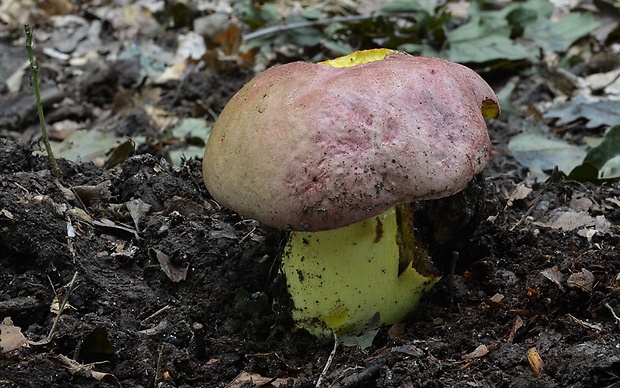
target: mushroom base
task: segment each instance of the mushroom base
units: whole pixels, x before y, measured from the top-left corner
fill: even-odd
[[[282,260],[282,270],[286,276],[288,290],[294,303],[293,317],[298,328],[305,329],[317,337],[330,336],[332,332],[339,335],[352,333],[356,334],[375,327],[397,323],[415,309],[422,295],[438,281],[439,277],[435,272],[428,270],[430,261],[426,256],[420,257],[411,251],[415,244],[411,226],[411,211],[403,211],[404,206],[390,209],[379,216],[338,229],[318,232],[291,232]]]

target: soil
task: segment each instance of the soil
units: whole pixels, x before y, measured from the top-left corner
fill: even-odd
[[[32,343],[1,356],[0,387],[252,387],[315,387],[320,378],[324,387],[620,387],[620,258],[618,235],[620,184],[596,185],[559,180],[537,185],[526,196],[511,196],[527,174],[506,152],[507,136],[519,132],[518,122],[504,118],[489,124],[495,151],[492,162],[479,183],[477,214],[462,225],[455,224],[452,240],[444,244],[429,242],[432,254],[444,277],[423,300],[418,310],[401,324],[381,329],[368,349],[339,344],[334,352],[334,339],[320,340],[294,328],[286,313],[277,261],[286,233],[266,229],[219,206],[209,195],[202,181],[200,160],[188,160],[180,167],[166,162],[164,150],[143,150],[110,169],[60,160],[62,177],[55,179],[48,158],[32,155],[32,148],[11,136],[0,137],[0,318],[10,317]],[[204,72],[178,93],[178,84],[164,85],[162,104],[173,103],[177,112],[188,111],[188,101],[207,90],[216,113],[251,74],[242,72],[220,76]],[[117,70],[99,70],[89,86],[67,76],[62,88],[89,107],[111,104],[114,93],[98,85],[122,82]],[[553,229],[548,222],[551,211],[571,208],[608,221],[607,228]],[[427,215],[424,230],[433,232],[433,212],[421,204],[418,211]],[[58,300],[68,303],[57,322]],[[23,128],[37,126],[33,121],[18,123]]]

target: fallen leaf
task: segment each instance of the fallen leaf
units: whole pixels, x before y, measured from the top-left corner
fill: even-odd
[[[616,101],[607,99],[595,100],[590,97],[580,95],[569,101],[562,103],[557,106],[550,109],[542,116],[546,119],[557,119],[556,124],[560,126],[573,122],[579,119],[587,119],[586,128],[596,128],[602,126],[611,126],[620,125],[620,101]]]
[[[574,273],[570,275],[567,281],[568,286],[572,288],[579,288],[586,292],[592,293],[595,280],[595,277],[593,273],[584,268],[580,272]]]
[[[527,350],[527,357],[530,365],[536,376],[540,376],[541,375],[544,364],[544,363],[540,355],[535,347],[533,347]]]
[[[524,132],[511,138],[508,144],[508,148],[517,161],[522,165],[526,167],[539,169],[543,171],[550,171],[557,165],[560,170],[568,175],[575,167],[581,164],[586,156],[586,151],[581,148],[558,139],[548,138],[544,133],[537,131]]]
[[[506,201],[506,205],[510,207],[516,201],[524,199],[532,192],[532,189],[526,186],[525,182],[520,182],[514,190],[508,197]]]
[[[153,248],[149,249],[149,256],[156,258],[159,263],[161,268],[166,275],[171,280],[175,282],[179,282],[185,280],[187,275],[188,270],[187,266],[183,267],[179,267],[172,264],[170,260],[169,256],[158,250]]]
[[[522,318],[518,315],[516,315],[508,337],[507,340],[508,342],[512,343],[518,331],[523,325],[524,323]]]
[[[129,211],[131,217],[134,223],[135,228],[138,233],[139,231],[139,224],[141,219],[151,211],[152,206],[148,204],[139,198],[134,198],[125,203],[125,205]]]
[[[98,130],[79,130],[70,134],[61,142],[51,142],[53,151],[57,158],[64,158],[79,163],[92,161],[99,156],[103,157],[118,144],[118,139],[112,137]]]
[[[8,353],[9,352],[17,349],[28,342],[25,336],[21,332],[21,328],[13,325],[13,323],[10,317],[6,317],[0,324],[0,354]]]
[[[606,131],[604,136],[600,144],[588,151],[583,163],[590,163],[598,169],[598,177],[601,179],[607,179],[620,177],[620,125],[616,125]]]
[[[590,323],[586,321],[579,319],[574,316],[570,314],[568,314],[568,316],[581,326],[594,330],[598,331],[602,331],[604,329],[601,325]]]
[[[540,271],[540,272],[543,276],[557,285],[562,292],[566,291],[565,290],[563,284],[562,286],[563,280],[563,275],[559,270],[557,266],[553,266],[555,267],[550,268]]]
[[[462,355],[462,359],[470,359],[479,358],[484,356],[489,353],[489,351],[486,345],[482,344],[483,345],[478,346],[475,350],[470,353]]]
[[[76,361],[65,356],[61,354],[55,355],[67,368],[71,374],[87,378],[94,378],[95,380],[104,382],[107,384],[118,387],[121,387],[121,385],[117,378],[112,374],[109,373],[99,372],[92,370],[93,365],[85,365],[81,364]]]
[[[288,385],[290,381],[295,381],[295,378],[278,378],[264,377],[260,375],[255,373],[242,372],[238,375],[237,375],[233,381],[226,385],[226,388],[239,388],[247,386],[253,386],[257,387],[268,386],[279,387],[289,386]]]
[[[95,226],[110,228],[130,233],[134,235],[137,239],[140,239],[136,230],[129,227],[128,226],[119,224],[107,219],[102,219],[100,220],[95,220],[91,223]]]
[[[589,226],[593,226],[595,223],[595,219],[586,212],[577,212],[571,210],[563,212],[558,212],[554,213],[551,217],[552,221],[548,223],[541,225],[549,227],[553,229],[558,229],[568,231],[583,227]]]
[[[603,73],[596,73],[583,78],[583,85],[593,91],[599,91],[603,90],[607,94],[619,94],[620,90],[620,69],[616,69],[611,71]]]

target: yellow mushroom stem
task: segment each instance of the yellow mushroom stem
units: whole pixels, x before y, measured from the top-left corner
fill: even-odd
[[[333,331],[337,334],[359,333],[367,329],[399,322],[415,309],[422,295],[438,281],[439,277],[424,249],[417,248],[413,231],[413,219],[409,205],[400,205],[390,209],[379,216],[338,229],[318,232],[292,232],[283,253],[282,269],[286,277],[288,290],[294,303],[293,318],[299,328],[305,329],[317,337],[329,336]]]

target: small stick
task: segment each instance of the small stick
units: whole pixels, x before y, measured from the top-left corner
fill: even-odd
[[[161,371],[161,367],[164,349],[164,345],[162,343],[159,348],[159,352],[158,357],[156,368],[154,383],[154,387],[157,387],[160,380],[159,381],[159,376]]]
[[[610,311],[613,316],[616,320],[619,328],[620,328],[620,318],[616,313],[612,307],[607,303],[605,303],[605,307],[607,307]]]
[[[337,336],[335,332],[333,332],[334,340],[334,346],[322,371],[316,383],[315,388],[320,388],[320,386],[324,377],[326,376],[335,356],[338,344],[338,340]]]
[[[32,77],[32,81],[35,92],[36,102],[43,140],[48,156],[49,156],[53,166],[53,175],[58,178],[62,175],[57,161],[55,157],[49,141],[41,99],[38,77],[38,64],[35,59],[33,53],[33,35],[31,27],[27,24],[24,26],[26,35],[26,48],[29,58]]]
[[[74,284],[77,278],[78,272],[75,272],[66,292],[59,306],[59,311],[54,321],[49,333],[47,337],[47,342],[51,341],[52,338],[56,330],[59,321],[65,306],[70,296],[74,286]]]
[[[162,314],[166,311],[170,309],[171,307],[170,305],[166,305],[141,321],[141,325],[145,325],[148,321]]]

